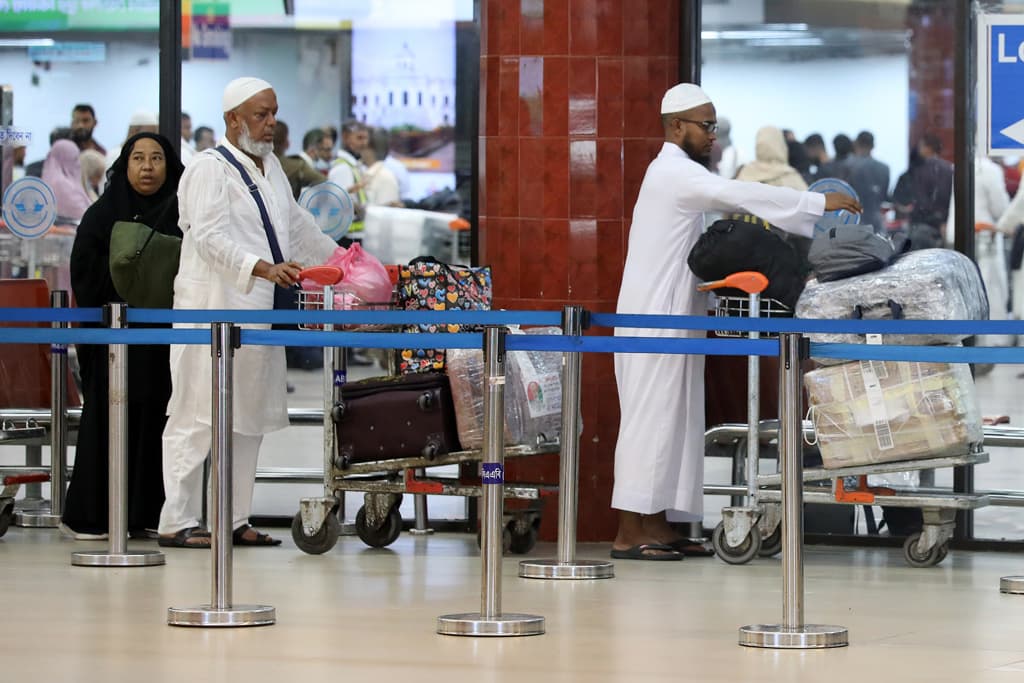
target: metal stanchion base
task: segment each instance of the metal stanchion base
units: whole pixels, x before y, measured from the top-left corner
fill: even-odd
[[[739,631],[739,645],[749,647],[780,649],[822,649],[848,646],[848,631],[845,627],[829,625],[807,625],[797,628],[791,628],[776,624],[769,625],[759,624],[741,627]]]
[[[50,508],[50,500],[38,497],[27,497],[18,501],[17,511],[22,512],[29,512],[48,511]]]
[[[16,526],[30,528],[57,528],[61,521],[61,516],[50,513],[48,509],[42,509],[40,510],[23,510],[15,513],[14,522]]]
[[[614,563],[602,561],[578,560],[569,563],[562,563],[556,560],[524,560],[519,563],[519,576],[523,578],[542,579],[605,579],[614,577]]]
[[[276,612],[274,607],[263,605],[237,605],[223,609],[215,609],[208,605],[202,605],[191,608],[168,608],[168,625],[175,626],[214,627],[239,627],[272,625],[276,623]]]
[[[1000,592],[1007,594],[1024,594],[1024,576],[1008,576],[1000,578]]]
[[[430,535],[434,533],[434,530],[430,528],[422,529],[411,528],[408,533],[415,535]]]
[[[131,551],[123,553],[112,553],[104,551],[83,551],[72,553],[71,565],[76,566],[106,566],[119,567],[142,566],[156,566],[165,564],[165,556],[162,552],[150,550],[136,551]]]
[[[479,613],[448,614],[437,618],[437,633],[443,635],[468,636],[522,636],[539,635],[545,633],[545,619],[541,616],[509,613],[490,618],[485,618]]]

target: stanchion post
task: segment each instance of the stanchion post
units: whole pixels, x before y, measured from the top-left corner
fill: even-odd
[[[211,550],[212,563],[210,604],[189,608],[168,608],[168,624],[176,626],[229,627],[270,625],[276,622],[275,608],[263,605],[232,605],[232,462],[233,430],[233,351],[239,346],[240,328],[228,323],[213,323],[212,328],[211,350],[213,358],[212,401],[212,445],[213,465],[211,469],[212,511]]]
[[[504,395],[506,376],[505,340],[506,330],[502,327],[487,327],[484,334],[484,357],[486,385],[484,389],[484,447],[481,476],[484,515],[481,532],[482,583],[480,612],[444,615],[438,618],[437,633],[444,635],[477,636],[515,636],[538,635],[544,633],[546,620],[541,616],[522,614],[503,614],[501,607],[501,569],[503,548],[504,460]]]
[[[778,649],[817,649],[848,646],[848,633],[845,627],[826,625],[808,625],[804,623],[803,590],[803,531],[802,396],[802,378],[801,363],[806,356],[803,335],[783,332],[780,336],[780,417],[779,452],[781,460],[783,605],[783,619],[781,624],[760,624],[741,627],[739,634],[739,644],[743,646]]]
[[[558,556],[556,560],[523,560],[519,566],[519,576],[525,578],[548,579],[601,579],[614,577],[614,565],[609,561],[576,560],[576,538],[578,519],[579,444],[580,434],[582,353],[573,351],[563,353],[562,372],[561,453],[559,483]],[[578,337],[582,335],[585,312],[581,306],[564,306],[562,317],[562,331],[565,336]]]
[[[50,458],[50,502],[39,508],[19,511],[16,515],[15,522],[18,526],[38,528],[56,528],[61,522],[66,484],[67,442],[66,385],[68,371],[67,344],[53,343],[51,347],[51,362],[50,367],[51,385]],[[50,296],[51,309],[67,309],[68,301],[67,292],[63,290],[54,290]],[[54,329],[65,329],[70,325],[65,321],[53,321],[50,326]]]
[[[128,552],[127,547],[127,469],[128,419],[127,344],[111,344],[107,346],[108,366],[108,551],[85,551],[72,553],[72,566],[113,566],[118,567],[163,565],[166,559],[162,552],[150,550]],[[123,303],[112,303],[104,307],[104,314],[110,330],[123,330],[126,326],[127,305]]]

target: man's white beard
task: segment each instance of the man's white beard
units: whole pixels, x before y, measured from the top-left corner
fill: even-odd
[[[252,138],[247,124],[243,121],[241,124],[241,131],[238,143],[239,148],[243,151],[254,156],[263,157],[270,155],[273,151],[273,142],[255,142]]]

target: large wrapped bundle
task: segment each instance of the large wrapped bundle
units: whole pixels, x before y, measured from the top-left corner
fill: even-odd
[[[561,427],[561,354],[549,352],[515,351],[507,353],[505,405],[505,444],[535,446],[558,441]],[[485,372],[482,351],[474,349],[449,349],[447,360],[447,373],[451,382],[459,438],[463,448],[474,449],[483,446],[484,398]],[[544,327],[527,330],[526,334],[562,334],[558,327]]]
[[[957,252],[943,249],[929,249],[908,253],[886,268],[866,274],[830,282],[809,281],[796,306],[795,315],[799,318],[847,319],[967,320],[987,320],[989,316],[988,298],[977,267],[969,258]],[[896,335],[885,335],[884,343],[911,345],[953,344],[963,340],[967,335]],[[814,334],[809,336],[813,342],[847,343],[864,343],[864,336],[849,334]]]
[[[965,453],[983,440],[983,429],[972,377],[967,366],[960,364],[878,361],[858,361],[819,369],[806,374],[804,379],[822,460],[826,468],[850,467],[876,463],[946,456]]]

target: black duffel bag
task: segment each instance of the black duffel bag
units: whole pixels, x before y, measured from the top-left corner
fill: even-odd
[[[699,239],[691,251],[687,261],[691,271],[704,281],[720,280],[735,272],[752,271],[761,273],[769,279],[769,286],[761,296],[777,300],[790,308],[794,307],[805,285],[800,258],[795,248],[774,232],[762,222],[756,223],[741,219],[722,219],[713,223]],[[746,293],[736,290],[720,289],[715,294],[727,296],[746,296]]]

